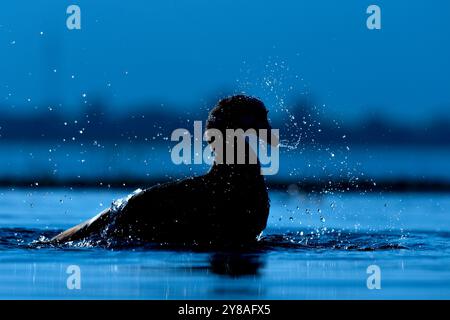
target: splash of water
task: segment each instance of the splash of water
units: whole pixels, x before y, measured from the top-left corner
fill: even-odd
[[[274,113],[281,126],[280,131],[280,146],[283,150],[281,157],[297,159],[299,154],[305,154],[306,168],[289,167],[289,177],[296,177],[299,185],[312,179],[316,180],[325,179],[323,189],[317,192],[322,195],[335,193],[341,195],[350,190],[348,186],[352,186],[352,189],[358,189],[360,180],[364,175],[359,168],[349,164],[350,152],[349,146],[345,144],[348,134],[340,132],[340,124],[336,119],[329,120],[324,116],[328,105],[315,103],[310,93],[310,85],[304,80],[302,76],[293,72],[284,59],[276,56],[270,57],[263,63],[262,67],[243,62],[240,79],[237,80],[239,91],[244,93],[257,95],[265,101],[270,111],[269,116]],[[342,141],[337,144],[319,139],[324,133],[330,135],[330,132],[324,132],[325,127],[337,136],[330,140],[337,141]],[[320,216],[321,223],[325,224],[327,211]],[[312,172],[313,177],[307,177],[305,170]],[[345,189],[340,185],[340,181],[347,182]],[[297,102],[289,103],[290,99],[297,99]],[[320,177],[315,172],[321,172]],[[294,218],[294,213],[288,213]]]

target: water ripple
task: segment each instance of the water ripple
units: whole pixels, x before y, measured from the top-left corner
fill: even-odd
[[[415,232],[386,231],[354,232],[341,230],[323,231],[316,231],[306,230],[294,232],[283,231],[269,231],[258,242],[233,248],[235,250],[270,251],[314,250],[333,251],[337,250],[346,251],[369,251],[392,250],[441,250],[446,251],[450,242],[450,232],[413,231]],[[26,250],[44,248],[70,249],[87,247],[91,248],[118,249],[124,250],[131,249],[154,250],[158,249],[207,250],[213,248],[192,244],[144,243],[133,243],[100,239],[93,239],[68,243],[56,246],[45,243],[62,230],[49,230],[18,228],[0,228],[0,250],[7,250],[22,249]]]

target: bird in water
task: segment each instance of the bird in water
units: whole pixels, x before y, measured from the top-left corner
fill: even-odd
[[[229,164],[224,161],[218,161],[218,152],[222,152],[222,159],[226,159],[226,147],[221,150],[213,150],[216,158],[209,171],[204,175],[157,185],[144,190],[138,190],[127,198],[113,202],[112,206],[91,219],[67,230],[54,237],[50,242],[57,243],[100,238],[105,239],[116,239],[128,241],[146,241],[163,243],[238,244],[255,241],[265,228],[268,218],[270,202],[264,178],[261,172],[260,161]],[[268,111],[262,102],[256,98],[243,95],[236,95],[222,100],[210,111],[205,129],[216,129],[223,133],[228,129],[254,129],[257,133],[261,129],[271,130],[267,115]],[[253,151],[246,140],[245,159],[249,159]],[[277,138],[269,135],[265,141],[275,146],[278,142]],[[238,156],[235,149],[234,159]]]

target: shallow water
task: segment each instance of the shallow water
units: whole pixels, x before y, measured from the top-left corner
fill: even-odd
[[[168,247],[159,245],[131,246],[117,248],[93,247],[86,244],[58,247],[36,245],[36,239],[51,236],[63,229],[90,217],[110,204],[113,199],[126,195],[130,190],[112,190],[30,189],[0,190],[0,298],[117,298],[150,299],[347,299],[355,298],[372,299],[450,298],[450,194],[332,194],[307,196],[294,190],[287,192],[271,191],[271,213],[267,230],[258,244],[231,252],[217,249]],[[381,290],[368,290],[366,283],[368,275],[365,271],[369,265],[378,265],[381,270]],[[67,290],[67,267],[75,264],[81,269],[81,290]]]

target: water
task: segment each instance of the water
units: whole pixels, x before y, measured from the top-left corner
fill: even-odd
[[[174,144],[157,144],[135,143],[124,144],[67,143],[63,144],[52,142],[18,143],[13,144],[0,142],[0,176],[2,180],[13,181],[17,179],[34,177],[35,181],[51,179],[57,181],[78,181],[82,182],[86,180],[100,182],[106,179],[124,181],[130,179],[178,177],[204,173],[208,168],[207,164],[191,166],[173,164],[170,155],[170,149]],[[281,148],[279,171],[277,175],[266,177],[270,181],[278,180],[327,179],[370,178],[384,180],[414,179],[418,180],[429,179],[439,181],[450,181],[450,171],[448,167],[450,160],[450,149],[439,147],[416,148],[409,146],[373,146],[369,149],[363,146],[351,146],[348,151],[343,145],[325,148],[313,147],[303,147],[293,151],[288,148]]]
[[[360,194],[354,193],[314,196],[302,194],[295,190],[271,192],[271,212],[268,227],[260,243],[231,252],[200,248],[173,248],[159,245],[113,248],[82,246],[51,247],[36,245],[34,241],[42,237],[49,237],[63,229],[87,219],[110,204],[112,200],[125,195],[132,190],[113,190],[51,189],[32,188],[28,189],[0,189],[0,298],[53,298],[198,299],[378,299],[382,298],[405,299],[450,299],[450,221],[450,194]],[[369,265],[378,265],[381,269],[381,290],[368,290],[366,283],[368,275],[366,271]],[[81,270],[81,290],[68,290],[66,284],[68,275],[66,271],[69,265],[78,265]]]

